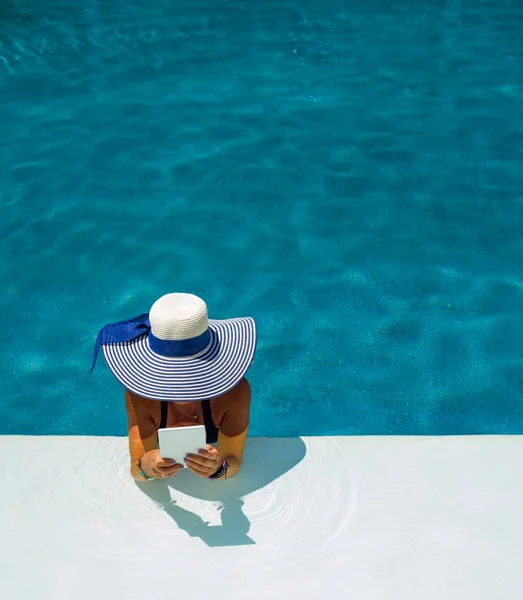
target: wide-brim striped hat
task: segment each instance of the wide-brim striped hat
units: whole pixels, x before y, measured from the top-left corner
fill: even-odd
[[[244,376],[253,361],[256,347],[256,328],[254,320],[249,317],[224,320],[209,320],[205,301],[191,294],[172,293],[162,296],[152,306],[150,312],[123,322],[107,325],[99,332],[94,351],[93,369],[101,346],[107,363],[114,375],[126,388],[138,395],[146,398],[179,402],[210,399],[223,394],[234,387]]]

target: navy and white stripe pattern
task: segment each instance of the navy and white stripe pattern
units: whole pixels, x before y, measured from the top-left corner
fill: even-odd
[[[132,341],[103,345],[103,350],[106,361],[116,378],[128,389],[138,395],[145,398],[180,402],[211,399],[224,393],[233,388],[244,376],[253,360],[256,348],[256,327],[253,318],[248,317],[226,320],[208,320],[210,340],[206,348],[194,355],[182,357],[166,357],[153,352],[149,343],[148,335],[144,335]]]

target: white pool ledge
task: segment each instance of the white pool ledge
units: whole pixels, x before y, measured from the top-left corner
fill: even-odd
[[[249,438],[243,472],[228,482],[203,481],[187,472],[172,479],[171,487],[161,482],[138,485],[128,476],[127,439],[110,437],[34,437],[0,436],[0,454],[3,458],[0,503],[0,598],[51,600],[131,599],[252,599],[463,600],[519,599],[523,592],[523,437],[367,437]]]

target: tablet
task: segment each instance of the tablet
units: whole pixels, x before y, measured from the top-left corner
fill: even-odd
[[[162,428],[158,430],[158,435],[160,454],[162,458],[170,458],[185,466],[184,460],[188,452],[195,454],[198,450],[206,448],[206,434],[204,425],[195,426],[167,428]]]

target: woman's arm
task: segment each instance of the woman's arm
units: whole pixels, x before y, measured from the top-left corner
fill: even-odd
[[[133,478],[139,481],[144,481],[136,464],[137,460],[145,455],[145,453],[157,447],[156,432],[154,424],[150,415],[146,409],[144,399],[140,398],[126,390],[125,393],[125,404],[127,413],[128,421],[129,451],[130,457],[130,471]]]
[[[248,431],[251,391],[248,381],[244,378],[237,386],[228,392],[212,401],[211,407],[214,421],[219,428],[217,447],[209,445],[197,454],[188,454],[186,464],[193,472],[201,477],[209,477],[220,468],[224,459],[228,465],[227,472],[222,474],[219,479],[229,478],[235,476],[241,468]]]
[[[248,433],[249,419],[251,396],[251,389],[248,381],[245,377],[234,389],[229,392],[231,396],[227,404],[220,426],[217,443],[217,450],[219,455],[228,463],[227,478],[232,477],[237,474],[241,466]],[[241,432],[235,435],[231,435],[232,432],[237,433],[239,426]]]
[[[141,474],[136,463],[138,459],[142,459],[141,468],[148,477],[161,478],[170,477],[183,467],[168,459],[162,459],[157,448],[157,427],[149,411],[151,401],[137,396],[126,390],[125,395],[125,401],[128,418],[129,450],[131,462],[130,471],[134,479],[141,482],[146,481]]]
[[[239,435],[234,437],[228,437],[220,431],[218,436],[217,449],[218,454],[227,462],[228,466],[226,478],[230,478],[234,476],[239,472],[243,459],[244,450],[246,443],[248,428]]]

